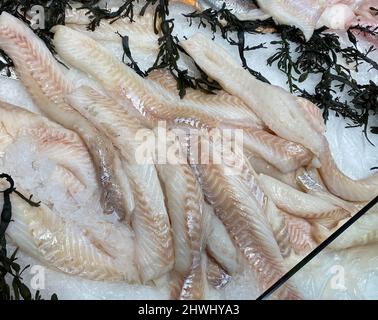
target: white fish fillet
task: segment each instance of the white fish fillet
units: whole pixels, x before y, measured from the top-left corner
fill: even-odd
[[[255,273],[262,290],[267,289],[285,273],[284,264],[279,248],[275,239],[271,228],[264,214],[264,201],[253,196],[250,187],[241,176],[239,172],[230,173],[236,168],[227,167],[228,174],[225,174],[225,165],[212,164],[212,159],[209,164],[199,164],[194,166],[199,178],[206,197],[206,198],[214,208],[215,213],[222,222],[231,236],[234,242],[242,253],[252,269]],[[286,290],[281,294],[286,298],[298,298],[298,293],[291,285],[287,285]],[[198,147],[198,146],[191,145],[191,158]]]
[[[328,247],[333,250],[342,250],[347,249],[352,247],[365,246],[374,243],[378,243],[378,205],[376,205],[368,212],[357,221],[335,240]]]
[[[285,215],[286,221],[287,231],[289,235],[289,240],[292,245],[295,252],[302,257],[307,254],[312,250],[316,248],[317,244],[313,235],[313,228],[310,222],[302,218],[295,217],[287,214]]]
[[[71,9],[69,8],[65,10],[65,23],[68,24],[87,25],[91,22],[89,17],[90,13],[89,10],[84,9],[82,10],[77,8],[73,8]]]
[[[191,271],[189,275],[183,278],[181,274],[177,272],[173,271],[171,274],[171,296],[173,299],[186,300],[196,300],[203,299],[203,295],[207,292],[206,271],[206,255],[204,254],[200,261],[200,267],[195,269]]]
[[[176,92],[170,92],[154,81],[142,78],[131,69],[114,57],[104,48],[93,40],[78,32],[63,26],[58,26],[53,29],[55,33],[54,44],[59,54],[66,62],[87,73],[96,79],[103,87],[109,96],[115,99],[130,111],[138,111],[144,118],[144,125],[151,127],[155,127],[158,121],[166,121],[171,125],[178,125],[199,128],[217,128],[223,125],[236,127],[255,126],[256,116],[243,106],[235,106],[231,108],[229,103],[220,105],[216,108],[209,107],[201,101],[180,99]],[[94,60],[99,64],[93,69]]]
[[[61,217],[43,204],[37,208],[32,207],[16,195],[11,195],[13,219],[7,230],[8,235],[21,249],[49,266],[69,274],[83,277],[94,280],[118,281],[139,282],[137,268],[133,261],[134,249],[133,242],[127,230],[121,229],[110,223],[94,221],[91,229],[87,229]],[[115,243],[121,241],[122,245],[113,248],[111,243],[97,236],[96,228],[108,230]]]
[[[213,209],[207,204],[205,204],[205,209],[209,211],[209,215],[211,216],[210,229],[209,233],[207,237],[207,251],[216,262],[231,275],[237,274],[239,272],[243,270],[243,259],[241,259],[241,256],[234,244],[224,225],[215,214]]]
[[[144,127],[140,121],[132,115],[126,109],[119,105],[116,101],[93,88],[86,86],[82,86],[66,96],[67,101],[96,126],[100,130],[106,134],[112,142],[120,151],[127,164],[132,165],[138,164],[139,159],[136,159],[136,151],[142,145],[137,139],[138,134],[143,133],[144,135],[153,134],[152,131]]]
[[[102,202],[106,213],[117,213],[120,218],[128,217],[132,210],[133,204],[127,202],[131,197],[127,177],[124,173],[118,156],[114,151],[110,142],[83,117],[75,110],[64,102],[64,95],[72,91],[72,85],[65,77],[58,63],[41,40],[28,27],[15,17],[3,12],[0,17],[0,46],[13,60],[18,76],[36,103],[47,116],[67,128],[77,132],[81,137],[90,151],[97,171],[98,178],[102,185]]]
[[[206,112],[215,118],[220,118],[224,121],[226,125],[232,125],[236,127],[249,128],[259,128],[263,126],[262,122],[248,107],[241,99],[222,90],[216,91],[216,94],[207,94],[199,90],[195,90],[188,88],[185,96],[182,102],[182,105],[188,108],[194,106],[199,109],[201,108],[206,108]],[[160,85],[165,89],[172,94],[172,99],[175,99],[179,101],[177,95],[177,82],[168,70],[154,70],[148,75],[148,79],[152,80]]]
[[[338,3],[327,7],[323,12],[317,23],[317,28],[320,28],[324,26],[334,30],[346,30],[350,26],[352,22],[356,17],[353,8],[346,4],[342,3]]]
[[[324,134],[326,130],[326,127],[322,112],[317,106],[310,101],[306,99],[300,97],[296,97],[296,100],[299,105],[303,111],[303,114],[314,130],[321,134]]]
[[[256,173],[261,174],[267,175],[272,177],[291,186],[292,187],[297,189],[298,187],[297,185],[295,172],[286,173],[286,174],[283,173],[265,160],[256,155],[252,153],[247,152],[246,155],[248,161],[253,168],[256,172]]]
[[[263,189],[270,197],[277,206],[281,209],[296,216],[310,220],[316,220],[323,223],[327,226],[334,227],[338,221],[348,217],[348,212],[341,208],[314,196],[299,191],[271,177],[260,174],[259,181]]]
[[[348,177],[339,170],[331,154],[331,152],[328,147],[322,154],[320,158],[321,166],[319,169],[321,176],[328,189],[335,195],[345,200],[352,201],[365,202],[370,201],[378,195],[378,174],[369,177],[361,180],[354,180]]]
[[[333,194],[345,200],[361,202],[366,202],[371,200],[378,195],[378,175],[374,175],[368,178],[361,180],[355,180],[351,179],[341,172],[337,166],[333,158],[327,141],[325,139],[323,149],[319,158],[321,164],[319,171],[326,186]],[[298,101],[305,112],[305,116],[308,120],[313,128],[320,134],[324,134],[325,130],[325,125],[320,110],[310,102],[302,98],[298,98]],[[336,201],[335,197],[328,196],[328,198],[333,198],[333,201]]]
[[[170,270],[173,264],[173,251],[169,220],[165,205],[164,198],[154,164],[139,163],[135,157],[140,144],[135,139],[140,130],[146,130],[137,119],[131,116],[111,98],[105,96],[90,87],[81,87],[67,97],[71,104],[91,121],[98,129],[107,134],[115,146],[119,149],[125,164],[125,169],[130,179],[135,201],[135,208],[132,219],[132,226],[136,235],[137,255],[143,282],[158,278]]]
[[[267,203],[266,214],[268,220],[271,226],[280,249],[282,255],[285,259],[286,264],[291,267],[302,259],[305,254],[309,253],[312,249],[316,247],[316,243],[312,235],[312,227],[306,220],[289,215],[277,208],[273,201],[269,200]]]
[[[312,161],[313,157],[312,153],[299,144],[289,141],[283,139],[264,130],[258,129],[245,129],[243,138],[244,144],[244,148],[248,151],[255,153],[276,167],[283,173],[288,173],[308,164]]]
[[[201,189],[190,167],[184,164],[180,165],[168,165],[158,165],[159,176],[163,182],[172,229],[175,252],[175,257],[174,272],[176,272],[180,282],[184,284],[180,291],[179,296],[174,296],[173,299],[203,299],[204,295],[204,283],[199,283],[196,281],[204,281],[204,276],[203,263],[201,260],[205,248],[206,232],[206,215],[207,213],[204,208],[204,201]]]
[[[306,111],[294,96],[287,92],[282,88],[267,84],[257,80],[252,76],[221,47],[200,33],[198,33],[187,40],[181,41],[181,44],[184,48],[194,59],[199,66],[211,77],[219,82],[226,91],[242,99],[269,128],[279,136],[287,140],[298,143],[309,149],[317,156],[321,153],[324,143],[324,139],[323,135],[316,131],[312,126],[306,115]]]
[[[323,183],[321,178],[317,170],[313,168],[309,169],[300,168],[296,173],[296,178],[298,183],[305,192],[313,195],[323,199],[328,202],[329,202],[346,210],[352,214],[356,213],[360,208],[361,204],[363,207],[363,203],[354,203],[346,201],[330,193],[327,189]]]
[[[286,25],[295,26],[302,30],[307,41],[311,38],[317,24],[317,23],[325,8],[325,1],[313,0],[258,0],[258,4],[262,10],[272,16],[277,23]]]

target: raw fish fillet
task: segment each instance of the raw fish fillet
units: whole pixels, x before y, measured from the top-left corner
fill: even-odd
[[[210,255],[228,274],[233,275],[243,270],[244,265],[243,260],[240,253],[235,246],[227,230],[223,224],[215,214],[213,209],[207,204],[205,204],[205,209],[208,211],[211,218],[209,232],[207,236],[207,251]]]
[[[333,158],[329,147],[327,147],[320,157],[321,166],[319,169],[320,174],[328,189],[335,195],[345,200],[351,201],[366,202],[370,201],[378,195],[378,173],[367,178],[360,180],[353,180],[341,172],[338,168]]]
[[[258,156],[252,153],[247,152],[246,155],[247,159],[250,164],[258,174],[262,174],[270,176],[293,187],[297,189],[298,187],[296,179],[296,175],[295,172],[286,173],[286,174],[283,173],[265,160]]]
[[[304,219],[295,217],[288,214],[277,208],[273,201],[269,200],[267,203],[266,214],[268,220],[271,226],[280,249],[282,255],[285,259],[286,264],[291,267],[302,259],[304,255],[308,253],[312,249],[316,247],[316,243],[312,235],[312,229],[311,224]]]
[[[32,207],[16,195],[11,195],[13,219],[7,230],[7,235],[24,251],[49,266],[69,274],[83,277],[93,280],[120,281],[127,281],[133,283],[139,282],[137,269],[133,260],[134,248],[132,239],[127,230],[117,227],[111,223],[93,221],[92,226],[88,229],[62,217],[43,204],[37,208]],[[105,228],[118,242],[122,240],[122,245],[117,248],[112,248],[111,244],[97,236],[96,228],[101,229]]]
[[[245,150],[256,154],[275,166],[277,168],[283,173],[289,173],[309,164],[313,158],[313,154],[302,146],[296,143],[289,141],[283,139],[264,130],[258,129],[245,129],[243,138]]]
[[[139,264],[143,282],[155,279],[166,273],[173,267],[173,249],[169,218],[165,206],[164,198],[156,170],[154,165],[143,162],[139,163],[136,157],[141,144],[135,139],[140,132],[154,134],[149,130],[144,128],[138,120],[128,114],[126,110],[118,105],[117,102],[89,87],[81,87],[67,97],[68,101],[91,121],[100,131],[105,133],[120,152],[132,189],[135,202],[135,208],[131,219],[138,249],[136,253]]]
[[[269,195],[273,202],[281,209],[298,217],[313,221],[318,221],[328,227],[332,228],[341,220],[349,216],[349,213],[345,210],[326,201],[306,193],[297,190],[271,177],[260,174],[259,181],[265,193]]]
[[[178,165],[172,165],[168,164],[158,166],[159,175],[162,180],[167,201],[168,210],[172,226],[173,239],[175,251],[175,261],[173,271],[176,275],[174,277],[181,285],[179,290],[173,290],[173,299],[189,299],[193,300],[203,299],[204,295],[205,277],[204,263],[201,258],[205,248],[207,229],[207,213],[204,209],[204,200],[201,188],[192,172],[191,168],[186,164]]]

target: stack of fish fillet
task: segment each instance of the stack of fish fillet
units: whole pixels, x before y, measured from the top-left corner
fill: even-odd
[[[45,264],[66,273],[95,280],[120,281],[150,285],[170,285],[172,299],[205,299],[208,286],[221,290],[234,276],[246,270],[252,272],[261,293],[272,285],[293,265],[378,194],[378,176],[372,176],[362,180],[352,180],[340,171],[334,161],[326,138],[324,122],[318,108],[305,99],[295,97],[282,89],[256,80],[213,41],[200,33],[180,43],[207,75],[220,83],[224,90],[212,96],[190,88],[183,100],[177,96],[175,79],[166,71],[154,71],[146,78],[142,78],[105,48],[104,41],[121,41],[114,31],[128,30],[130,45],[139,50],[155,52],[157,48],[157,37],[145,21],[152,17],[147,16],[134,23],[120,19],[112,25],[102,21],[97,32],[86,31],[87,17],[78,11],[67,14],[67,25],[54,27],[54,44],[60,60],[72,69],[80,70],[93,80],[94,86],[78,86],[69,80],[65,69],[27,26],[6,12],[0,16],[0,46],[13,60],[18,77],[43,115],[36,114],[0,101],[0,149],[3,155],[15,141],[27,137],[56,164],[55,179],[60,180],[67,194],[73,195],[81,191],[101,194],[102,212],[97,215],[115,215],[119,221],[105,222],[94,215],[93,221],[85,226],[58,212],[44,202],[37,208],[31,208],[16,196],[12,196],[14,216],[8,235],[20,248]],[[139,155],[143,142],[140,136],[156,139],[160,123],[164,123],[178,153],[177,162],[159,162],[153,155],[145,157],[142,164]],[[215,159],[222,146],[208,134],[216,130],[242,130],[243,153],[231,148],[223,162]],[[372,224],[370,237],[363,237],[357,232],[333,249],[338,250],[377,241],[376,226]],[[302,298],[300,288],[290,280],[277,295],[286,299]],[[197,150],[206,150],[210,159],[206,162],[196,161]]]

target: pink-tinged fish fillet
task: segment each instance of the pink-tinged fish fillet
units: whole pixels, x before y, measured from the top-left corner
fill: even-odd
[[[287,229],[286,220],[284,214],[281,210],[277,208],[273,201],[269,200],[266,207],[265,213],[268,221],[271,227],[283,258],[287,259],[292,255],[293,249],[290,243],[290,235]]]
[[[287,229],[289,236],[289,240],[293,247],[295,252],[299,255],[306,255],[317,246],[317,244],[314,239],[312,234],[313,230],[312,226],[309,222],[302,218],[294,217],[295,216],[286,215],[287,225]]]
[[[181,274],[175,271],[171,272],[171,295],[172,299],[181,300],[196,300],[205,299],[204,295],[207,288],[206,275],[206,261],[205,263],[206,256],[204,255],[200,262],[201,266],[192,270],[191,270],[190,274],[183,278]]]
[[[136,156],[141,143],[136,140],[137,133],[149,131],[142,126],[138,120],[128,114],[127,111],[110,98],[89,87],[81,87],[67,97],[68,101],[91,121],[98,129],[107,134],[109,138],[119,151],[124,160],[125,168],[129,178],[135,201],[135,208],[132,219],[132,224],[136,237],[136,244],[138,249],[136,253],[143,282],[158,278],[169,271],[173,264],[173,249],[169,218],[165,206],[164,196],[159,181],[155,166],[144,162],[139,163]]]
[[[119,149],[122,156],[128,165],[133,165],[138,164],[139,159],[136,159],[136,153],[141,144],[137,139],[138,133],[143,133],[144,135],[153,134],[152,131],[144,127],[140,121],[132,115],[126,109],[119,105],[116,101],[92,88],[87,86],[82,86],[66,96],[67,101],[90,121],[100,130],[106,134],[115,146]]]
[[[47,116],[67,128],[77,132],[81,137],[90,151],[97,171],[98,178],[101,183],[103,191],[102,196],[102,202],[106,213],[116,213],[121,218],[129,216],[132,209],[132,204],[127,202],[130,198],[130,187],[121,165],[120,161],[111,144],[96,128],[75,110],[64,102],[64,95],[72,90],[72,85],[63,74],[58,63],[40,39],[24,24],[5,12],[0,15],[0,46],[13,60],[18,76],[32,97],[34,101]]]
[[[349,213],[342,208],[336,206],[322,199],[299,191],[271,177],[263,175],[259,175],[259,181],[264,191],[273,201],[279,208],[298,217],[307,219],[308,220],[314,220],[330,228],[334,227],[341,220],[349,216]]]
[[[355,11],[358,15],[369,18],[376,18],[377,20],[377,14],[376,10],[371,9],[373,8],[377,9],[378,7],[378,1],[376,0],[352,0]]]
[[[322,114],[321,110],[314,104],[310,101],[306,99],[299,97],[297,97],[297,101],[304,111],[304,115],[311,125],[313,129],[315,129],[318,133],[323,134],[325,133],[326,129],[325,123]]]
[[[282,88],[264,83],[256,79],[228,54],[225,50],[203,35],[199,33],[180,43],[201,68],[211,77],[219,82],[226,91],[242,99],[267,126],[279,136],[287,140],[300,144],[309,149],[317,156],[321,153],[324,143],[324,137],[313,128],[306,116],[304,108],[299,104],[297,99]]]
[[[266,290],[285,273],[284,264],[279,248],[275,239],[271,228],[264,214],[264,202],[252,196],[250,187],[240,175],[239,171],[232,167],[212,163],[212,157],[209,164],[203,164],[193,165],[198,176],[206,197],[214,208],[215,213],[222,222],[231,236],[235,244],[240,250],[250,266],[255,273],[262,290]],[[282,298],[298,298],[298,294],[294,288],[288,285]],[[191,160],[194,154],[199,145],[191,145]]]
[[[179,296],[173,296],[174,299],[194,299],[196,300],[204,298],[204,276],[205,272],[202,258],[202,254],[205,248],[206,224],[206,212],[204,209],[204,198],[200,187],[189,165],[172,165],[168,164],[158,166],[159,175],[162,181],[167,201],[168,210],[172,226],[173,239],[175,251],[175,256],[174,271],[182,284]]]
[[[354,180],[348,177],[339,170],[331,154],[329,148],[323,152],[320,158],[321,166],[319,171],[324,182],[330,191],[337,196],[345,200],[364,202],[370,201],[378,195],[378,176],[377,174],[362,180]]]
[[[269,200],[267,204],[266,211],[267,218],[271,226],[283,257],[285,258],[285,262],[291,267],[302,259],[304,255],[308,253],[317,246],[312,234],[312,225],[304,219],[289,215],[277,208],[273,201]]]
[[[208,256],[207,261],[207,280],[210,285],[214,288],[217,289],[221,289],[225,287],[231,280],[231,276],[217,263],[217,261],[210,256]]]
[[[114,224],[103,221],[92,221],[89,229],[63,217],[51,210],[44,204],[36,208],[31,207],[14,193],[11,197],[13,212],[12,221],[7,230],[7,234],[22,250],[46,265],[71,275],[75,275],[93,280],[114,281],[127,281],[131,283],[139,282],[137,269],[133,260],[134,248],[131,235],[126,228],[120,228]],[[102,236],[106,231],[110,236],[106,238]],[[17,188],[23,195],[28,194]],[[2,198],[0,203],[2,207]]]
[[[276,167],[283,173],[288,173],[296,170],[301,167],[309,164],[313,158],[313,154],[302,146],[296,143],[289,141],[283,139],[264,130],[258,129],[245,129],[243,137],[244,144],[244,148],[258,155]]]
[[[152,207],[155,203],[148,198],[153,194],[156,193],[156,189],[161,188],[160,184],[157,178],[155,170],[143,170],[144,174],[139,176],[140,180],[136,180],[134,175],[132,184],[136,206],[132,221],[132,227],[135,233],[136,243],[137,248],[136,257],[143,283],[156,279],[171,270],[174,262],[173,247],[170,223],[167,216],[165,207]],[[143,180],[149,185],[137,185]]]
[[[328,7],[324,11],[318,23],[318,27],[325,25],[331,29],[340,30],[347,30],[351,26],[360,25],[364,25],[373,27],[377,26],[378,20],[374,10],[371,8],[377,8],[378,4],[377,0],[336,0],[334,1],[328,1]],[[370,38],[373,39],[374,37]]]
[[[109,96],[131,111],[138,112],[139,117],[143,117],[144,125],[151,127],[155,127],[158,121],[167,121],[169,125],[199,128],[217,128],[223,125],[240,127],[255,126],[256,116],[243,106],[231,108],[229,104],[220,105],[216,108],[209,107],[201,101],[180,99],[176,92],[170,92],[156,82],[151,80],[142,78],[111,54],[104,48],[93,40],[78,32],[63,26],[58,26],[53,29],[55,33],[54,44],[59,54],[66,62],[87,73],[96,79],[103,87]],[[97,68],[92,68],[95,62]]]
[[[262,10],[272,16],[277,23],[294,26],[302,30],[307,41],[311,38],[320,17],[325,9],[325,5],[324,1],[314,0],[258,0],[258,4]]]

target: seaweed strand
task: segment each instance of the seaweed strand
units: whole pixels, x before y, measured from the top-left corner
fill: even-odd
[[[213,38],[214,40],[216,30],[220,30],[222,37],[231,45],[238,46],[238,50],[242,66],[247,70],[255,77],[263,82],[270,83],[260,72],[254,70],[248,66],[245,53],[249,51],[266,48],[264,43],[253,47],[249,47],[245,45],[245,34],[261,33],[265,28],[274,26],[273,19],[269,19],[262,21],[258,20],[254,21],[244,21],[237,18],[232,12],[233,11],[226,8],[226,3],[224,3],[221,9],[217,10],[209,8],[201,12],[197,11],[183,15],[189,20],[189,24],[192,25],[194,19],[198,20],[198,28],[204,28],[208,25],[213,33]],[[235,33],[238,40],[234,40],[230,35]]]

